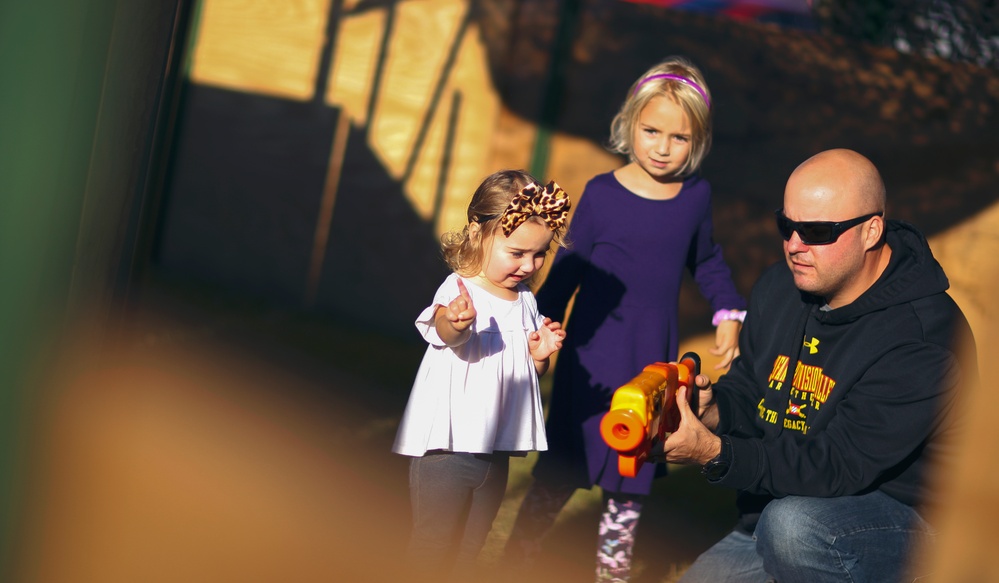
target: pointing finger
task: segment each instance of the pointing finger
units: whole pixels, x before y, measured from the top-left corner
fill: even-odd
[[[469,293],[462,279],[458,278],[457,281],[460,296],[470,303],[471,303],[471,298]]]

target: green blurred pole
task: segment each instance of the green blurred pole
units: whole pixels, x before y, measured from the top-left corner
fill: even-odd
[[[93,140],[114,5],[112,1],[43,0],[35,2],[5,2],[0,13],[0,231],[0,465],[0,527],[3,576],[12,568],[15,516],[22,495],[19,478],[24,468],[24,432],[30,419],[30,395],[44,361],[55,357],[51,350],[65,321],[74,251]]]
[[[564,95],[565,76],[564,72],[567,62],[571,57],[571,49],[578,23],[580,11],[580,0],[562,0],[559,4],[558,25],[553,43],[541,106],[540,118],[529,164],[530,173],[543,182],[547,182],[551,140],[558,126],[558,119]]]
[[[138,244],[148,232],[158,199],[156,185],[167,140],[174,57],[184,52],[177,45],[185,0],[17,0],[0,3],[0,580],[9,581],[16,553],[15,530],[26,492],[21,490],[33,412],[46,376],[60,359],[62,335],[85,313],[96,309],[98,324],[109,322],[112,301],[122,300],[119,288],[131,280],[146,251]]]

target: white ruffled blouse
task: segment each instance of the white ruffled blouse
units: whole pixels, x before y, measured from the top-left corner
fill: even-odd
[[[410,456],[421,456],[431,450],[477,453],[532,451],[547,449],[538,376],[528,348],[527,334],[542,327],[543,318],[539,313],[533,293],[524,285],[519,286],[516,300],[504,300],[479,287],[471,280],[463,278],[477,313],[468,340],[460,346],[448,348],[436,333],[433,318],[437,306],[446,306],[459,294],[456,274],[451,274],[437,290],[432,304],[419,315],[415,325],[429,345],[417,374],[393,447],[394,452]]]

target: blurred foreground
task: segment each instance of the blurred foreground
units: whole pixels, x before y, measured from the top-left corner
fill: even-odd
[[[393,411],[379,408],[379,374],[360,382],[350,374],[308,359],[280,362],[281,347],[258,345],[261,321],[206,321],[200,324],[162,319],[99,356],[85,348],[68,358],[39,404],[26,490],[28,502],[20,524],[17,582],[121,582],[384,581],[398,579],[396,556],[409,520],[403,460],[389,458],[387,440],[394,431]],[[391,359],[391,346],[383,344],[384,352],[371,357]],[[286,345],[283,355],[292,358],[293,348]],[[326,356],[335,360],[335,345]]]
[[[131,331],[100,351],[83,341],[52,370],[28,438],[31,447],[23,489],[26,500],[19,523],[15,582],[117,582],[390,581],[414,575],[402,573],[401,554],[410,527],[406,459],[389,451],[423,346],[351,330],[288,312],[164,296],[135,320]],[[637,581],[660,581],[673,574],[726,529],[733,517],[728,492],[703,488],[698,473],[681,468],[674,478],[660,481],[637,551]],[[539,581],[586,581],[591,575],[600,493],[580,491],[572,501],[549,539],[538,573]],[[506,500],[481,558],[493,571],[527,485],[533,457],[515,461]]]
[[[143,315],[132,332],[98,355],[85,343],[52,371],[52,383],[38,404],[18,540],[15,582],[118,582],[393,581],[414,576],[402,572],[401,553],[409,528],[406,460],[389,451],[422,346],[347,329],[284,312],[177,303]],[[939,548],[920,556],[935,565],[942,581],[999,581],[999,571],[987,548],[990,534],[974,530],[999,511],[999,472],[979,463],[999,435],[990,420],[997,396],[992,391],[971,392],[968,441],[959,475],[941,477],[944,497],[953,502],[938,520],[943,534]],[[675,468],[670,478],[659,480],[638,537],[634,582],[672,582],[699,553],[725,533],[734,518],[730,492],[706,486],[695,468]],[[538,582],[585,581],[591,578],[600,493],[579,491],[546,543],[537,575]],[[514,463],[507,497],[481,559],[490,572],[501,573],[500,552],[526,488],[533,456]],[[707,338],[693,338],[683,347],[707,354]],[[988,347],[992,330],[978,344]]]

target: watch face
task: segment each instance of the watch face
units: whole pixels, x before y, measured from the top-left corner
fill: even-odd
[[[720,479],[729,470],[729,464],[723,460],[714,459],[703,465],[702,472],[706,477],[709,480],[715,481]]]

